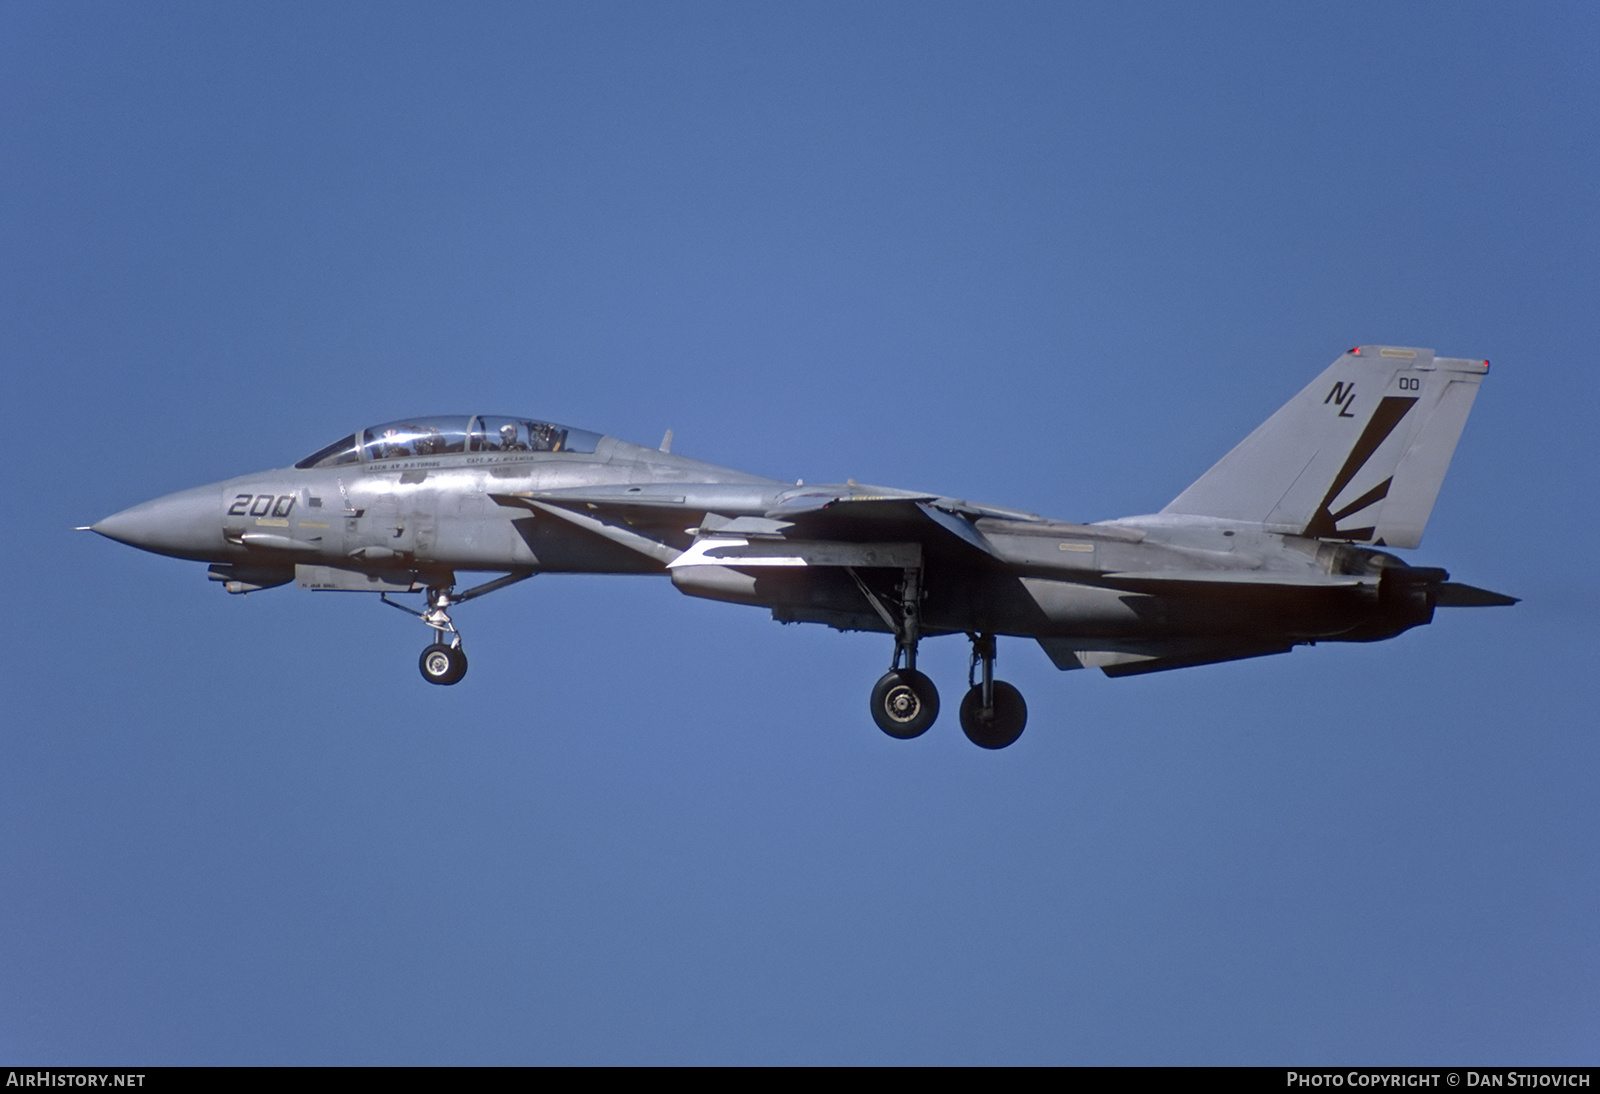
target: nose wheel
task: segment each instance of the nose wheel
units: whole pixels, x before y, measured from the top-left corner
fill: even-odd
[[[449,617],[448,610],[452,603],[451,589],[435,586],[426,589],[425,594],[428,610],[421,614],[422,621],[434,631],[436,641],[424,650],[420,658],[419,665],[423,678],[430,683],[438,685],[453,685],[463,678],[467,670],[467,661],[461,646],[460,636]]]
[[[436,643],[427,647],[421,655],[419,666],[424,679],[435,685],[452,685],[461,680],[467,671],[467,659],[460,647]]]

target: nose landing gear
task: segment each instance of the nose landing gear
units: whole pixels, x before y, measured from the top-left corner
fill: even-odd
[[[420,613],[388,600],[385,593],[384,601],[415,615],[434,631],[435,641],[424,649],[419,660],[419,668],[424,679],[434,685],[452,685],[460,681],[466,674],[468,663],[461,645],[461,638],[449,616],[448,609],[456,601],[452,600],[452,586],[429,586],[425,591],[427,610]]]
[[[531,572],[509,574],[456,595],[450,585],[428,585],[424,593],[428,610],[422,612],[388,599],[388,593],[382,595],[383,602],[418,618],[434,632],[434,641],[424,649],[419,660],[419,667],[422,677],[431,684],[448,686],[457,683],[465,676],[468,666],[460,635],[449,616],[449,608],[533,576]]]

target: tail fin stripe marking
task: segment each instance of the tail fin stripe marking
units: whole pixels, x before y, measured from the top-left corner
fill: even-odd
[[[1365,508],[1386,497],[1393,480],[1392,476],[1344,507],[1339,512],[1332,514],[1331,519],[1336,523],[1344,518]]]
[[[1329,512],[1329,506],[1384,442],[1419,399],[1415,397],[1401,397],[1390,396],[1382,398],[1314,516],[1302,534],[1310,536],[1346,535],[1336,530],[1336,519]]]
[[[1335,480],[1323,502],[1324,509],[1348,484],[1388,437],[1417,401],[1417,397],[1400,397],[1390,396],[1382,399]]]

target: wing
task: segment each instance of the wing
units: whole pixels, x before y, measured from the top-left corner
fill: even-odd
[[[673,569],[701,566],[772,567],[776,566],[909,567],[920,565],[925,556],[964,556],[968,562],[985,556],[999,563],[1004,557],[977,526],[979,520],[1044,523],[1042,518],[1030,513],[925,494],[858,486],[816,487],[773,494],[748,484],[670,484],[578,488],[491,495],[497,503],[552,516]]]

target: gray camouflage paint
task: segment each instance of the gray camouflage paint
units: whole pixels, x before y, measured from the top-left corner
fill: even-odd
[[[606,437],[591,452],[474,452],[267,471],[175,493],[115,514],[92,526],[102,535],[160,554],[211,563],[211,577],[238,594],[295,582],[308,589],[387,592],[454,587],[463,572],[667,574],[684,594],[766,607],[777,620],[892,633],[906,606],[899,599],[908,569],[919,577],[920,637],[966,632],[1036,638],[1059,668],[1097,667],[1119,676],[1282,652],[1300,643],[1381,640],[1431,621],[1435,607],[1510,604],[1513,598],[1450,582],[1443,570],[1410,567],[1380,546],[1416,546],[1488,363],[1435,357],[1431,350],[1373,346],[1349,351],[1160,513],[1084,526],[928,494],[856,484],[791,485]]]

